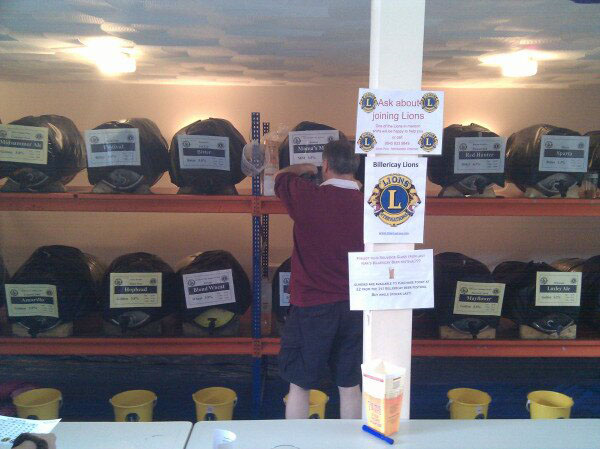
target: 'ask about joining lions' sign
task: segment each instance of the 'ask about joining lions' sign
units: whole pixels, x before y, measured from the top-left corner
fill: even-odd
[[[364,193],[365,197],[364,218],[364,243],[422,243],[425,211],[426,178],[427,158],[411,157],[388,157],[367,158],[365,164],[365,176]]]
[[[360,88],[358,96],[357,117],[357,126],[355,147],[357,153],[414,155],[440,155],[442,141],[444,93],[439,91],[398,91],[375,89],[364,89]]]

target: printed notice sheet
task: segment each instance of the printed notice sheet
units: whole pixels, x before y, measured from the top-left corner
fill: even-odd
[[[364,89],[360,88],[358,96],[355,152],[364,154],[369,153],[380,155],[384,154],[391,155],[395,154],[408,155],[440,155],[442,144],[444,93],[437,91],[400,91],[376,89]]]
[[[434,306],[434,297],[433,250],[427,250],[349,253],[350,305],[351,310],[377,310],[400,309],[430,308]]]

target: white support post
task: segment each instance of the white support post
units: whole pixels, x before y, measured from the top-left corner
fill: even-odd
[[[370,79],[369,88],[403,90],[421,90],[425,4],[425,0],[372,0],[371,5]],[[407,368],[407,375],[402,406],[401,419],[410,418],[410,387],[412,332],[412,310],[366,311],[364,317],[364,339],[363,360],[367,361],[376,358],[382,358],[393,363]],[[414,250],[414,244],[366,244],[365,251],[406,250]]]

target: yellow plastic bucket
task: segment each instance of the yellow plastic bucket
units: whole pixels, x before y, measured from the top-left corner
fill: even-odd
[[[321,391],[317,390],[311,389],[309,393],[309,419],[325,419],[325,411],[326,405],[329,399],[328,395]],[[284,398],[284,403],[287,403],[288,394]]]
[[[30,419],[38,419],[42,420],[59,418],[59,410],[62,405],[62,395],[59,390],[51,388],[43,388],[30,390],[20,394],[13,399],[13,403],[17,410],[17,414],[19,418]]]
[[[153,418],[153,410],[157,400],[156,394],[151,391],[145,390],[130,390],[118,394],[112,397],[109,401],[114,408],[115,421],[120,422],[151,422]]]
[[[487,393],[479,390],[466,388],[455,388],[447,392],[448,400],[447,410],[449,410],[451,419],[487,419],[489,405],[491,401],[491,396]]]
[[[574,404],[573,398],[557,392],[540,390],[538,391],[530,392],[527,396],[527,402],[526,407],[530,414],[531,419],[566,419],[570,418],[571,409]]]
[[[195,392],[192,396],[195,403],[197,421],[232,420],[234,407],[237,403],[237,397],[236,392],[228,388],[220,387],[210,387]]]

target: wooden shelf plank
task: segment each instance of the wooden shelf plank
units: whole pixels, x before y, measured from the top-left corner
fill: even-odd
[[[169,190],[157,189],[158,194],[148,195],[135,195],[129,194],[117,195],[84,193],[81,189],[65,193],[40,194],[18,193],[0,193],[0,210],[7,211],[114,212],[220,213],[254,213],[252,195],[220,196],[196,195],[178,195]],[[426,213],[430,216],[565,216],[600,217],[600,200],[580,199],[529,199],[525,198],[465,199],[428,197]],[[275,197],[260,197],[260,214],[285,214],[286,210],[282,203]]]

